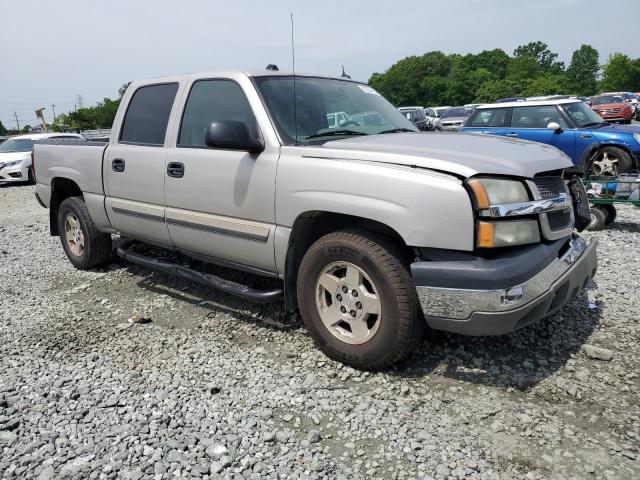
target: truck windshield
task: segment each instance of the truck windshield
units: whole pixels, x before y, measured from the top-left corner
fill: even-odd
[[[19,152],[27,152],[32,150],[34,144],[34,140],[28,139],[7,139],[4,143],[0,144],[0,153]]]
[[[315,143],[361,135],[377,134],[389,131],[417,131],[416,127],[410,122],[386,100],[372,88],[366,85],[343,80],[295,76],[296,108],[295,113],[293,100],[294,84],[292,76],[266,76],[253,78],[283,141],[287,144],[300,144]],[[341,112],[340,118],[334,119],[335,112]]]

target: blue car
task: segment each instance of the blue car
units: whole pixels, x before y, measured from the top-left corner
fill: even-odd
[[[483,133],[544,143],[558,148],[571,158],[574,164],[573,172],[580,174],[616,176],[621,173],[640,169],[640,126],[611,124],[602,120],[588,105],[577,99],[557,99],[508,102],[478,106],[473,114],[469,117],[461,131]]]

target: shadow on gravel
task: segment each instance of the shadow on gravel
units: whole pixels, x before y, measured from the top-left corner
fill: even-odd
[[[631,222],[620,222],[616,221],[609,225],[606,229],[612,230],[633,233],[640,233],[640,224]]]
[[[391,374],[403,377],[422,377],[435,374],[455,380],[482,385],[489,385],[526,390],[556,372],[577,352],[597,327],[604,304],[600,303],[594,308],[590,308],[586,293],[582,292],[576,298],[555,314],[533,325],[507,335],[492,337],[472,337],[443,333],[428,334],[415,354],[394,368]]]

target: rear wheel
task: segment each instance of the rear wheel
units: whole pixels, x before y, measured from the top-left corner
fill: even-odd
[[[617,211],[614,205],[601,205],[600,208],[604,211],[606,216],[605,225],[608,225],[612,223],[615,219],[617,215]]]
[[[90,216],[86,205],[81,197],[71,197],[64,200],[60,205],[58,213],[58,230],[63,247],[68,258],[75,267],[81,270],[91,269],[107,263],[110,259],[112,243],[110,234],[100,232],[95,226]]]
[[[592,174],[596,176],[617,176],[630,170],[633,164],[631,157],[626,151],[616,147],[604,147],[599,150],[592,161],[590,169]]]
[[[590,212],[591,218],[591,222],[587,228],[587,230],[593,231],[602,230],[607,223],[607,213],[602,209],[598,206],[592,206]]]
[[[376,370],[387,367],[409,354],[421,338],[425,323],[418,301],[416,291],[401,251],[384,237],[364,231],[351,230],[331,233],[319,239],[307,251],[300,265],[298,276],[298,301],[304,323],[320,349],[332,358],[357,368]]]

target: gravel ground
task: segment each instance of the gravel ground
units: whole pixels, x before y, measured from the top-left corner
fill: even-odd
[[[208,289],[116,261],[105,271],[76,272],[65,257],[58,239],[48,236],[48,213],[36,204],[30,186],[0,188],[0,478],[124,478],[328,478],[631,479],[640,478],[640,437],[638,279],[640,209],[620,207],[618,220],[608,231],[600,232],[600,268],[594,285],[557,314],[537,325],[503,337],[473,338],[444,334],[424,340],[416,354],[390,371],[373,374],[359,372],[329,360],[317,351],[296,318],[288,318],[279,306],[256,306]],[[133,325],[126,322],[133,315],[148,317],[151,323]]]

